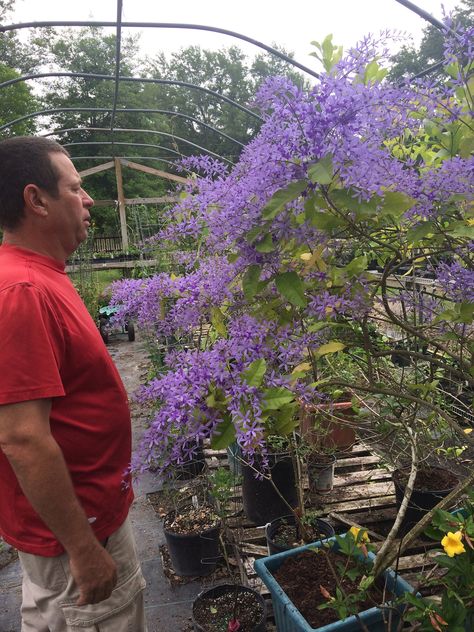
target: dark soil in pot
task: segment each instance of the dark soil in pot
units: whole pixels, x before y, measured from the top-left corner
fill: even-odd
[[[438,492],[442,492],[446,490],[450,490],[456,486],[459,481],[458,477],[447,469],[436,467],[426,467],[418,471],[416,476],[414,488],[419,491]],[[393,479],[396,485],[405,488],[408,481],[410,470],[401,468],[393,472]]]
[[[266,611],[263,598],[252,589],[238,585],[227,584],[215,587],[200,594],[194,602],[192,613],[195,632],[227,632],[229,621],[235,619],[239,622],[238,632],[265,632]]]
[[[212,508],[206,506],[202,506],[197,508],[191,507],[182,508],[179,513],[175,512],[171,512],[164,517],[163,525],[165,530],[176,534],[185,535],[190,535],[202,532],[217,526],[220,520]]]
[[[318,610],[317,606],[328,601],[321,593],[320,586],[327,590],[330,595],[335,595],[337,584],[327,559],[326,554],[309,551],[303,551],[302,553],[293,557],[288,557],[283,563],[273,574],[281,587],[310,625],[315,628],[339,621],[339,617],[333,609]],[[359,604],[358,610],[361,612],[384,602],[383,588],[374,587],[370,598]],[[357,590],[359,580],[353,581],[347,577],[339,579],[345,593],[349,594]],[[337,568],[337,562],[355,564],[342,554],[326,551],[331,557],[332,567]]]
[[[425,514],[438,504],[442,498],[446,497],[459,482],[459,478],[448,469],[437,467],[425,467],[417,472],[414,488],[400,530],[400,534],[404,535],[423,518]],[[409,468],[401,468],[394,471],[392,475],[395,488],[396,502],[399,509],[400,508],[404,495],[405,490],[409,475]]]
[[[327,521],[320,519],[314,519],[313,524],[305,524],[306,538],[304,538],[298,526],[294,515],[288,515],[273,521],[267,526],[266,533],[268,549],[270,554],[273,554],[330,537],[334,535],[334,529]]]

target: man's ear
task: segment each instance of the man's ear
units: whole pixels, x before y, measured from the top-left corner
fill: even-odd
[[[43,190],[35,184],[29,184],[24,188],[23,195],[25,206],[25,210],[30,211],[37,215],[44,217],[48,215],[47,202]]]

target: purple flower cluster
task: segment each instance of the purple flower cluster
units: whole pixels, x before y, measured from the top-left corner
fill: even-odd
[[[474,303],[474,269],[467,269],[458,262],[442,263],[437,267],[437,280],[443,289],[447,297],[453,301],[458,303],[463,302],[470,303]]]
[[[307,92],[281,76],[268,79],[254,99],[264,119],[260,132],[244,149],[237,165],[231,171],[209,156],[187,158],[182,167],[203,174],[187,186],[178,204],[168,213],[166,227],[156,238],[156,242],[174,246],[186,272],[179,277],[161,273],[148,279],[118,281],[113,288],[113,301],[121,311],[158,335],[192,335],[200,325],[212,323],[217,311],[225,322],[213,328],[206,347],[170,352],[166,358],[167,370],[142,389],[139,398],[155,404],[155,412],[133,465],[138,469],[157,463],[163,470],[191,452],[190,442],[219,434],[219,425],[231,420],[238,442],[249,456],[264,445],[265,421],[262,415],[262,388],[288,386],[304,402],[321,396],[287,376],[327,337],[327,330],[307,328],[308,323],[356,322],[367,317],[375,306],[383,308],[374,289],[374,282],[363,270],[345,271],[333,243],[351,238],[354,251],[365,246],[376,251],[387,247],[386,259],[401,260],[401,249],[409,259],[413,251],[411,242],[396,250],[398,235],[416,234],[428,224],[424,235],[438,231],[434,250],[457,252],[456,260],[436,267],[437,283],[445,295],[434,298],[404,296],[411,309],[423,309],[426,319],[434,319],[444,299],[459,302],[474,301],[474,274],[470,258],[461,254],[469,251],[468,223],[463,220],[466,203],[474,194],[474,160],[463,151],[448,151],[440,144],[460,113],[467,119],[469,109],[457,100],[456,86],[434,87],[426,83],[398,86],[366,76],[368,63],[387,54],[374,38],[366,38]],[[257,359],[265,359],[267,369],[261,388],[249,386],[241,375]],[[277,288],[282,273],[299,274],[303,295],[293,288]],[[410,201],[401,213],[383,206],[390,193]],[[297,195],[276,207],[279,192],[297,184]],[[448,45],[448,56],[456,55],[467,36],[459,34]],[[315,174],[314,167],[330,156],[331,174]],[[310,269],[305,262],[317,250],[325,261]],[[376,199],[373,215],[358,214],[359,208]],[[258,275],[250,292],[246,286],[248,270]],[[340,221],[325,226],[327,217]],[[188,252],[193,241],[197,251]]]

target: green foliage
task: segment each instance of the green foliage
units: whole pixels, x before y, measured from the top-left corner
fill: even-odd
[[[227,518],[232,509],[232,500],[236,492],[235,487],[240,484],[240,478],[233,475],[233,474],[228,468],[219,467],[206,476],[209,487],[209,494],[214,501],[217,513],[221,519]]]
[[[399,52],[392,57],[393,65],[388,75],[390,80],[396,80],[406,75],[411,76],[415,75],[423,71],[429,67],[443,60],[443,34],[438,28],[433,25],[429,25],[423,31],[423,37],[420,45],[417,49],[413,46],[403,46]],[[459,25],[469,26],[474,24],[474,0],[460,0],[460,4],[453,12],[453,20],[454,26]],[[431,77],[443,78],[443,72],[440,68],[436,73],[432,73]]]
[[[0,125],[4,125],[14,119],[19,118],[38,108],[37,101],[33,96],[29,87],[24,83],[16,83],[0,90]],[[2,63],[0,63],[0,83],[14,79],[20,76],[18,72]],[[15,128],[16,134],[20,134],[27,135],[35,132],[35,122],[31,120],[27,120],[18,124]]]
[[[474,504],[474,494],[472,490],[460,511],[452,513],[440,510],[436,510],[429,528],[425,533],[442,544],[447,554],[437,554],[436,563],[446,571],[441,576],[431,580],[424,586],[425,590],[432,584],[436,584],[440,598],[425,597],[423,598],[405,594],[404,599],[411,607],[406,616],[407,620],[418,625],[418,630],[427,632],[433,630],[440,632],[447,630],[451,632],[465,632],[473,622],[474,578],[474,520],[473,516]],[[454,542],[459,542],[461,546],[452,549],[447,534],[454,535]]]

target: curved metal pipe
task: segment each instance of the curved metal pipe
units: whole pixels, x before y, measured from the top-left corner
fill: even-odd
[[[76,142],[66,143],[62,146],[67,147],[75,146],[98,145],[111,145],[113,144],[122,146],[145,147],[151,147],[165,150],[178,155],[182,158],[183,157],[180,153],[160,145],[143,143],[123,142],[121,141],[112,143],[111,141],[80,141]],[[223,158],[221,160],[225,160],[231,164],[235,164],[230,161]]]
[[[176,85],[200,91],[213,96],[239,109],[249,115],[262,122],[264,121],[259,115],[229,98],[210,89],[187,82],[175,80],[159,79],[132,77],[124,77],[120,76],[117,80],[144,83],[153,83],[163,85]],[[58,77],[81,78],[103,80],[115,80],[115,76],[90,73],[70,72],[47,72],[43,73],[35,73],[14,78],[0,83],[0,89],[20,82],[34,79],[52,77]]]
[[[212,126],[199,120],[193,116],[182,113],[169,110],[141,108],[118,108],[117,113],[125,112],[130,113],[156,113],[179,117],[187,119],[216,133],[237,144],[242,147],[244,147],[243,143]],[[33,112],[8,122],[0,127],[0,132],[9,127],[15,124],[34,117],[39,116],[64,112],[111,112],[111,108],[75,107],[65,108],[52,108]]]
[[[232,165],[236,164],[220,155],[197,144],[175,135],[160,131],[124,128],[118,128],[114,127],[113,129],[108,128],[88,127],[78,127],[76,128],[66,128],[49,132],[41,135],[46,137],[70,132],[81,131],[89,131],[112,132],[110,133],[119,132],[137,133],[162,135],[164,136],[181,141],[209,154],[214,156],[219,159],[227,162]],[[183,155],[178,152],[174,152],[179,155]],[[112,144],[115,144],[112,139]]]
[[[307,67],[281,52],[259,41],[242,34],[226,29],[204,25],[181,23],[139,22],[122,22],[122,27],[129,28],[166,28],[179,29],[200,30],[214,32],[236,38],[251,44],[262,49],[271,54],[276,56],[313,77],[320,79],[320,74]],[[35,28],[49,26],[81,26],[116,27],[116,22],[84,21],[55,21],[51,22],[40,21],[36,22],[23,23],[0,26],[0,32],[10,30],[26,28]]]
[[[409,0],[394,0],[410,10],[426,21],[430,22],[435,27],[442,31],[453,31],[450,29],[442,22],[423,9],[419,7]]]
[[[117,0],[117,13],[116,36],[115,70],[115,79],[114,94],[110,125],[110,130],[113,134],[117,106],[120,82],[119,81],[120,73],[121,51],[121,31],[122,27],[121,23],[123,3],[123,0]]]
[[[168,159],[150,156],[120,156],[120,158],[124,158],[126,160],[151,160],[166,163],[173,166],[177,166],[176,165],[175,161],[168,160]],[[116,156],[98,155],[93,156],[77,156],[75,157],[71,156],[71,161],[88,160],[113,160]],[[190,171],[186,170],[190,173]]]

